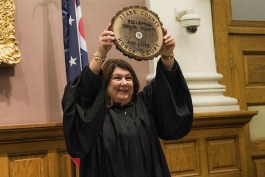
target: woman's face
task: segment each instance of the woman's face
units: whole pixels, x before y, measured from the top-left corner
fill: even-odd
[[[131,102],[132,97],[133,93],[133,79],[131,73],[127,70],[125,70],[119,67],[116,67],[113,72],[109,83],[107,89],[107,91],[114,103],[120,103],[122,107],[123,106]]]

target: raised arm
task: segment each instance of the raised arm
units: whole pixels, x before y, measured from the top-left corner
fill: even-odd
[[[91,70],[94,74],[98,75],[102,66],[102,65],[105,60],[107,55],[111,48],[114,43],[115,37],[114,38],[114,33],[111,31],[109,31],[110,25],[111,24],[108,24],[104,31],[101,34],[99,38],[98,47],[97,51],[95,52],[91,61],[89,65],[89,66]]]
[[[175,42],[173,37],[169,34],[168,33],[167,29],[164,29],[165,34],[163,38],[164,40],[163,49],[161,53],[161,56],[162,62],[164,66],[167,70],[171,71],[174,63],[174,56],[173,51],[175,47]]]
[[[153,115],[153,118],[159,137],[166,140],[178,139],[184,137],[191,129],[192,124],[193,120],[193,109],[191,97],[188,87],[184,78],[180,67],[175,59],[174,60],[173,50],[175,46],[174,38],[169,35],[165,28],[164,45],[163,50],[161,54],[161,58],[157,64],[156,75],[149,85],[144,88],[140,95],[145,104],[148,108],[149,112]]]
[[[77,78],[67,85],[65,89],[64,95],[62,100],[63,112],[63,126],[65,139],[68,152],[72,157],[83,157],[90,153],[94,146],[102,129],[105,117],[106,104],[105,103],[105,89],[104,82],[102,82],[103,77],[100,73],[102,65],[105,59],[107,54],[111,48],[113,44],[113,40],[115,39],[113,32],[109,31],[110,23],[99,37],[99,43],[98,48],[89,64],[88,68],[84,69]]]

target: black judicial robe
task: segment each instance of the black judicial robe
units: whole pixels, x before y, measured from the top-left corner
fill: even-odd
[[[191,96],[181,70],[176,60],[171,72],[164,68],[160,59],[157,64],[156,75],[154,79],[140,92],[135,96],[130,104],[122,108],[116,107],[106,108],[105,99],[105,95],[106,87],[104,83],[104,77],[101,70],[100,75],[94,75],[88,66],[74,81],[67,83],[62,101],[63,113],[63,127],[66,145],[69,154],[73,157],[78,157],[81,159],[80,170],[80,177],[171,177],[167,165],[159,140],[159,138],[166,140],[173,140],[181,138],[188,134],[191,129],[193,120],[193,110]]]

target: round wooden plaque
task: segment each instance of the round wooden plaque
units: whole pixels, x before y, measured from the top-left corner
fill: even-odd
[[[163,39],[164,33],[162,25],[157,14],[149,10],[145,7],[135,6],[129,6],[131,7],[126,7],[120,11],[112,18],[110,30],[114,32],[115,36],[115,42],[116,48],[120,51],[125,55],[136,60],[150,60],[159,55],[162,49],[163,45]]]

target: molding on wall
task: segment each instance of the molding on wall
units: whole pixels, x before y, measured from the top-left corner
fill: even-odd
[[[64,140],[63,130],[62,125],[62,123],[49,123],[45,124],[38,124],[20,125],[4,126],[0,126],[0,130],[1,134],[0,139],[0,144],[7,144],[19,142],[30,142],[34,141],[59,140]]]
[[[249,123],[253,116],[257,114],[257,112],[255,111],[230,111],[228,112],[224,112],[204,113],[195,113],[194,117],[195,116],[193,125],[193,129],[198,129],[217,128],[226,128],[238,126],[239,127]]]

